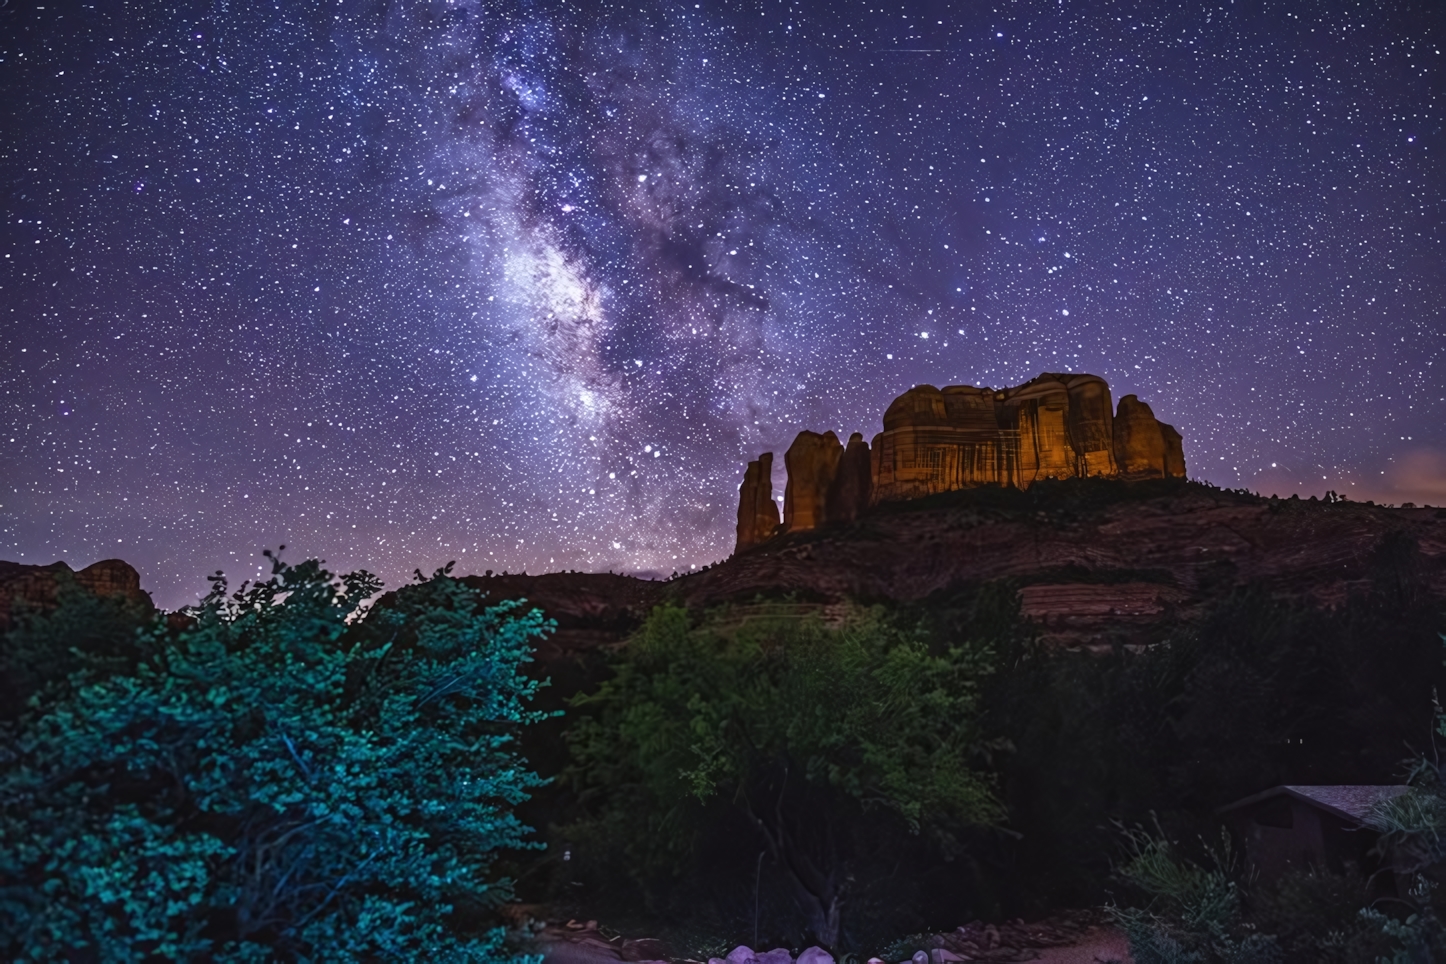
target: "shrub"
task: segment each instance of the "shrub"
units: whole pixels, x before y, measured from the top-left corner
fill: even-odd
[[[1228,834],[1223,834],[1218,844],[1205,846],[1209,866],[1184,857],[1158,827],[1152,832],[1142,828],[1124,829],[1127,858],[1118,871],[1118,876],[1148,899],[1143,908],[1110,908],[1113,915],[1127,935],[1135,964],[1271,964],[1282,959],[1274,937],[1255,932],[1241,919],[1240,868]]]
[[[159,621],[142,631],[133,668],[116,672],[83,662],[64,684],[37,692],[15,730],[0,776],[0,941],[12,960],[350,961],[415,958],[480,961],[506,958],[499,929],[486,926],[479,912],[508,894],[507,882],[488,878],[498,850],[526,846],[526,830],[510,811],[538,782],[511,745],[517,728],[537,718],[524,707],[538,685],[521,674],[532,640],[547,629],[539,614],[504,605],[479,611],[477,595],[441,571],[396,594],[391,604],[363,615],[361,605],[380,585],[362,571],[337,578],[312,561],[291,567],[274,558],[271,577],[230,594],[219,573],[188,627],[173,632]]]
[[[1303,964],[1372,964],[1390,951],[1390,943],[1377,920],[1360,914],[1370,899],[1369,881],[1356,866],[1347,865],[1340,874],[1318,867],[1294,868],[1275,880],[1256,887],[1250,901],[1250,919],[1260,932],[1275,935],[1287,961]]]

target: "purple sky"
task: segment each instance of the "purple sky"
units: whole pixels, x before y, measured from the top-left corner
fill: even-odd
[[[916,383],[1012,386],[1045,371],[1092,371],[1181,429],[1191,475],[1230,487],[1446,504],[1445,56],[1446,14],[1439,4],[850,4],[469,2],[11,4],[0,10],[0,161],[5,203],[0,235],[0,558],[77,565],[117,555],[135,564],[162,606],[195,600],[211,570],[254,576],[264,546],[404,581],[414,568],[671,571],[720,559],[732,549],[736,490],[746,458],[785,448],[798,429],[875,432],[888,400]]]

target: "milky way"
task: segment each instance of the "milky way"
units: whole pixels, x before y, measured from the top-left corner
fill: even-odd
[[[1012,386],[1045,371],[1093,371],[1182,430],[1191,474],[1224,486],[1446,502],[1446,262],[1445,13],[1435,4],[1130,5],[1065,2],[873,5],[758,3],[217,3],[0,7],[0,166],[6,194],[0,237],[0,557],[37,562],[127,558],[166,607],[194,600],[210,570],[254,576],[262,547],[378,572],[393,584],[455,558],[460,570],[681,572],[728,555],[743,461],[785,447],[799,429],[876,432],[889,399],[916,383]]]

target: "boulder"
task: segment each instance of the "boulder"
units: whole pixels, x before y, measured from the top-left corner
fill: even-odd
[[[757,964],[794,964],[792,956],[788,950],[783,948],[776,948],[757,956]]]
[[[840,460],[835,476],[828,490],[826,504],[826,520],[831,521],[854,521],[869,507],[872,487],[870,449],[860,433],[852,434]]]
[[[757,545],[773,535],[779,524],[778,507],[773,497],[772,482],[772,452],[765,452],[758,459],[748,463],[740,490],[737,524],[737,539],[735,552]]]
[[[786,531],[798,531],[819,528],[827,519],[827,496],[845,450],[832,430],[821,434],[806,430],[799,433],[785,455],[788,478],[785,493],[783,526]]]
[[[739,945],[729,952],[725,959],[730,964],[756,964],[757,957],[752,949],[744,945]]]
[[[810,946],[800,953],[795,964],[835,964],[834,958],[825,950],[817,946]]]

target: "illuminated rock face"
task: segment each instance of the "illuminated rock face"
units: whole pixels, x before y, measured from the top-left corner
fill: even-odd
[[[821,434],[809,431],[799,433],[785,455],[788,479],[785,491],[783,524],[786,531],[817,528],[825,522],[828,492],[833,482],[845,450],[832,430]]]
[[[773,456],[771,452],[762,454],[759,459],[749,462],[740,491],[740,498],[737,523],[737,549],[741,550],[757,544],[772,536],[779,523],[778,509],[773,497],[771,476]]]
[[[836,473],[828,491],[826,503],[826,520],[831,521],[854,521],[870,506],[872,487],[870,450],[860,433],[855,432],[851,436],[840,461]]]
[[[1158,421],[1149,406],[1131,394],[1121,398],[1115,424],[1114,449],[1122,478],[1134,479],[1184,477],[1185,469],[1181,436],[1172,426]]]
[[[829,521],[852,521],[872,505],[983,485],[1025,488],[1042,479],[1092,477],[1135,479],[1185,477],[1182,438],[1175,429],[1156,420],[1150,408],[1131,394],[1123,397],[1115,413],[1106,381],[1090,374],[1045,374],[1021,386],[998,390],[965,386],[916,386],[894,400],[883,415],[884,430],[869,445],[855,432],[846,451],[834,433],[800,432],[785,456],[788,474],[782,531],[812,530]],[[758,498],[749,487],[756,463],[750,463],[740,500],[739,548],[745,548],[745,506]],[[749,538],[761,541],[773,532],[749,529]]]
[[[1183,451],[1183,438],[1173,426],[1165,423],[1159,423],[1160,428],[1165,444],[1164,478],[1186,478],[1186,469]]]
[[[1105,380],[1093,375],[1045,374],[1019,387],[996,390],[954,385],[940,390],[930,386],[917,386],[895,400],[884,417],[884,431],[873,440],[872,502],[893,501],[986,484],[1024,488],[1043,478],[1114,477],[1119,475],[1110,392]]]

